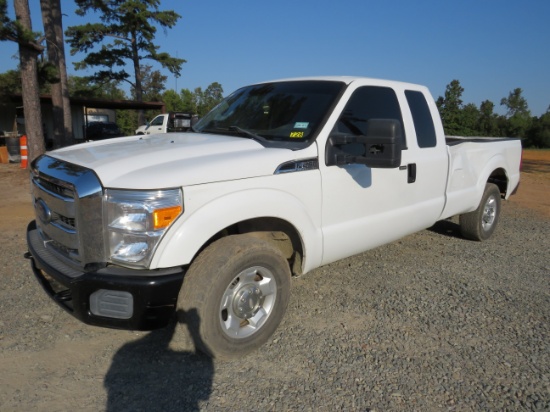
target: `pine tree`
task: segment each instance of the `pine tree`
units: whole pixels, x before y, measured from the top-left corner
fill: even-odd
[[[69,27],[66,33],[67,39],[71,47],[71,55],[81,52],[86,53],[86,57],[81,61],[75,64],[75,69],[85,69],[91,67],[103,67],[92,76],[92,81],[101,82],[108,80],[125,81],[130,83],[135,93],[136,101],[143,101],[143,75],[141,69],[142,61],[146,59],[155,61],[175,75],[179,77],[181,68],[185,60],[171,56],[167,53],[159,52],[159,46],[155,45],[154,41],[158,25],[165,30],[174,27],[181,16],[173,11],[159,11],[160,0],[75,0],[78,7],[76,14],[83,16],[90,12],[100,13],[101,23],[87,23],[83,25]],[[126,69],[128,61],[133,69],[133,79]],[[144,114],[140,112],[138,121],[140,125],[144,123]]]

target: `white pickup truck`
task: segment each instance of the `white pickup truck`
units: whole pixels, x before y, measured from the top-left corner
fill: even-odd
[[[318,267],[376,247],[433,225],[438,221],[459,214],[463,236],[476,240],[489,239],[498,222],[501,200],[511,197],[520,182],[521,141],[517,139],[445,138],[437,108],[427,88],[413,84],[354,77],[325,77],[273,81],[240,88],[216,107],[189,132],[160,136],[136,136],[76,145],[47,153],[32,163],[31,175],[36,218],[28,227],[27,240],[33,271],[48,293],[72,315],[89,324],[118,328],[148,330],[164,326],[175,317],[198,338],[197,348],[216,358],[240,357],[266,342],[282,320],[289,299],[291,275],[301,275]]]
[[[196,122],[199,118],[197,116],[186,113],[174,112],[169,112],[158,115],[145,125],[138,127],[135,132],[136,135],[153,134],[161,133],[182,132],[188,131]]]

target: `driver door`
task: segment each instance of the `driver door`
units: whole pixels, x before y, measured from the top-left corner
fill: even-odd
[[[400,166],[392,169],[372,168],[364,165],[356,164],[341,166],[320,166],[323,184],[323,264],[356,254],[394,240],[432,225],[441,212],[444,200],[446,158],[442,156],[436,157],[427,152],[422,152],[416,143],[414,128],[405,128],[398,95],[393,88],[376,86],[361,86],[354,91],[334,128],[333,132],[355,135],[364,135],[368,119],[397,119],[402,127],[402,154]],[[326,145],[331,144],[328,138]]]

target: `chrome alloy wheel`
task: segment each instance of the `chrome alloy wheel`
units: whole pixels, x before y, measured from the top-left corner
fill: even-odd
[[[485,204],[482,217],[482,227],[484,231],[488,231],[492,226],[495,220],[497,212],[497,206],[498,208],[497,202],[494,196],[490,196]]]
[[[277,296],[277,286],[275,278],[271,271],[261,266],[254,266],[243,271],[237,275],[227,287],[222,297],[220,308],[220,320],[222,329],[225,334],[232,338],[242,339],[252,335],[258,331],[265,323],[271,314],[273,310]]]

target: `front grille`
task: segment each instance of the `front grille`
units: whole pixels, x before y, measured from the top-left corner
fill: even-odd
[[[70,188],[62,186],[59,184],[53,183],[47,180],[43,177],[37,177],[35,182],[48,191],[56,194],[62,197],[70,199],[74,198],[74,190]]]
[[[31,181],[31,186],[36,212],[36,223],[45,246],[55,257],[75,266],[82,267],[89,263],[104,262],[102,222],[102,188],[99,180],[93,171],[70,163],[58,160],[48,156],[42,156],[33,163]]]
[[[57,215],[58,220],[68,227],[71,228],[76,229],[76,220],[74,217],[72,218],[61,215]]]

